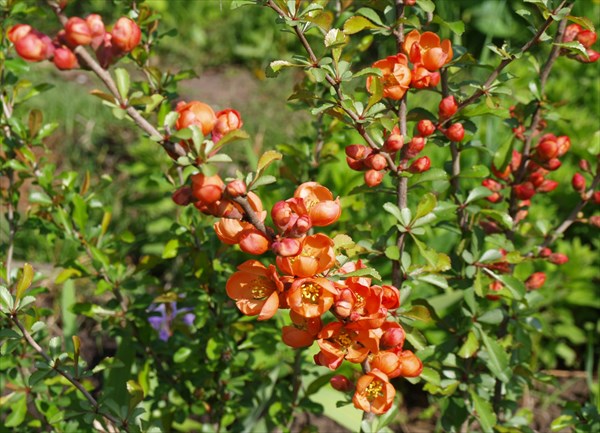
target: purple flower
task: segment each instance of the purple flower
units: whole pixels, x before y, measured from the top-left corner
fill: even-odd
[[[172,325],[177,316],[181,313],[185,313],[181,319],[184,324],[191,327],[196,316],[192,313],[188,313],[193,309],[188,307],[178,309],[176,302],[167,303],[154,304],[149,307],[147,311],[151,314],[148,319],[149,323],[155,330],[159,331],[159,338],[164,341],[167,341],[172,334]]]

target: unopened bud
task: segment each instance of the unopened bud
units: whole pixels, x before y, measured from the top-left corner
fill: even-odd
[[[397,327],[395,328],[390,328],[385,331],[381,338],[380,343],[381,348],[385,350],[403,346],[405,339],[405,333],[402,327]]]
[[[436,128],[432,121],[431,121],[427,119],[424,119],[419,121],[417,125],[417,129],[420,135],[424,137],[427,137],[431,135],[435,132]]]
[[[421,173],[426,171],[430,169],[431,163],[429,157],[425,156],[420,158],[419,158],[412,163],[408,169],[409,173]]]
[[[121,17],[115,24],[111,32],[113,45],[125,52],[130,52],[138,45],[141,39],[141,31],[137,24],[132,20],[126,17]]]
[[[530,290],[536,290],[542,287],[545,282],[546,278],[546,276],[544,272],[536,272],[531,275],[528,278],[525,283],[527,289]]]
[[[382,181],[384,176],[383,172],[371,169],[365,172],[364,177],[365,184],[370,187],[373,187],[379,185]]]
[[[566,254],[558,253],[552,253],[548,258],[548,260],[552,263],[557,265],[561,265],[569,261],[568,256],[564,255]]]
[[[514,186],[515,195],[520,199],[523,200],[527,200],[534,196],[536,192],[534,187],[532,183],[530,182],[527,182],[517,185]]]
[[[373,154],[375,155],[371,155],[365,159],[365,165],[375,170],[382,170],[386,168],[387,166],[387,161],[383,155],[379,154]]]
[[[451,95],[441,100],[439,107],[439,115],[440,119],[445,119],[449,118],[455,114],[458,109],[458,106],[455,99],[453,95]]]
[[[300,239],[294,238],[281,238],[272,243],[272,251],[277,255],[283,257],[290,257],[297,256],[301,251],[301,243]]]
[[[237,179],[228,183],[226,187],[226,191],[229,196],[233,198],[246,195],[247,189],[245,183],[241,180]]]
[[[455,123],[450,126],[444,133],[446,137],[450,140],[454,142],[459,142],[463,140],[464,138],[465,133],[463,125],[459,123]]]
[[[581,193],[581,192],[585,191],[586,187],[586,181],[584,177],[579,173],[575,173],[572,179],[572,185],[575,190],[576,191]]]
[[[63,70],[69,70],[79,67],[77,59],[75,55],[69,48],[65,47],[60,47],[55,49],[54,53],[53,62],[58,69]]]
[[[330,383],[333,388],[341,392],[349,392],[353,390],[354,389],[354,385],[352,383],[349,379],[342,375],[335,375],[330,379]]]
[[[88,24],[84,19],[77,17],[70,17],[65,26],[65,37],[68,43],[73,46],[84,45],[89,45],[92,41],[92,33],[90,28]]]

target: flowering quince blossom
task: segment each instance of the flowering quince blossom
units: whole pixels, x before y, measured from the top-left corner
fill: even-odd
[[[389,379],[384,373],[376,369],[374,369],[359,378],[356,384],[356,390],[352,400],[355,407],[364,411],[376,414],[383,414],[389,410],[394,400],[395,394],[395,388],[390,384]]]
[[[410,85],[412,77],[411,71],[408,66],[408,58],[403,54],[397,54],[375,62],[371,67],[382,70],[383,97],[399,101],[404,96]],[[367,89],[371,92],[372,79],[379,79],[371,76],[367,78]]]
[[[151,314],[148,318],[148,321],[153,328],[159,332],[159,338],[164,341],[168,340],[172,334],[172,325],[178,315],[185,313],[181,319],[184,324],[191,327],[196,316],[192,313],[188,313],[194,309],[187,307],[178,309],[175,301],[168,304],[162,303],[157,305],[155,304],[149,307],[147,311]]]
[[[416,65],[423,65],[428,71],[432,72],[436,71],[452,60],[453,54],[451,43],[448,39],[441,41],[439,36],[432,32],[425,32],[420,34],[418,30],[413,30],[405,36],[403,47],[404,51],[408,56],[411,62]]]
[[[258,315],[258,320],[265,320],[271,318],[276,312],[279,306],[279,293],[283,291],[283,283],[281,282],[273,265],[271,265],[267,268],[259,262],[255,260],[248,260],[238,267],[238,271],[233,274],[227,282],[226,289],[228,296],[236,301],[237,306],[244,315]]]

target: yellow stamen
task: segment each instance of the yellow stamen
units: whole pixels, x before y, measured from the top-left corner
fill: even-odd
[[[367,387],[365,391],[365,395],[370,402],[374,400],[378,397],[384,396],[383,391],[383,384],[380,380],[374,379]]]
[[[253,297],[253,299],[257,300],[261,300],[266,299],[269,288],[268,281],[264,277],[260,277],[255,279],[250,282],[251,289],[251,293]]]
[[[311,283],[305,283],[301,286],[302,296],[302,301],[307,302],[313,304],[318,304],[320,297],[320,289],[318,285]]]

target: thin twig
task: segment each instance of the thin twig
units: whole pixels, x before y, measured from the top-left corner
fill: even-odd
[[[101,407],[95,398],[87,391],[83,385],[68,372],[58,367],[56,363],[42,348],[25,328],[23,324],[19,320],[15,314],[7,315],[11,320],[20,330],[28,344],[43,357],[51,368],[66,379],[77,389],[81,392],[91,405],[96,413],[104,417],[116,426],[118,426],[125,431],[129,431],[125,423],[108,413],[104,413],[100,414]]]

